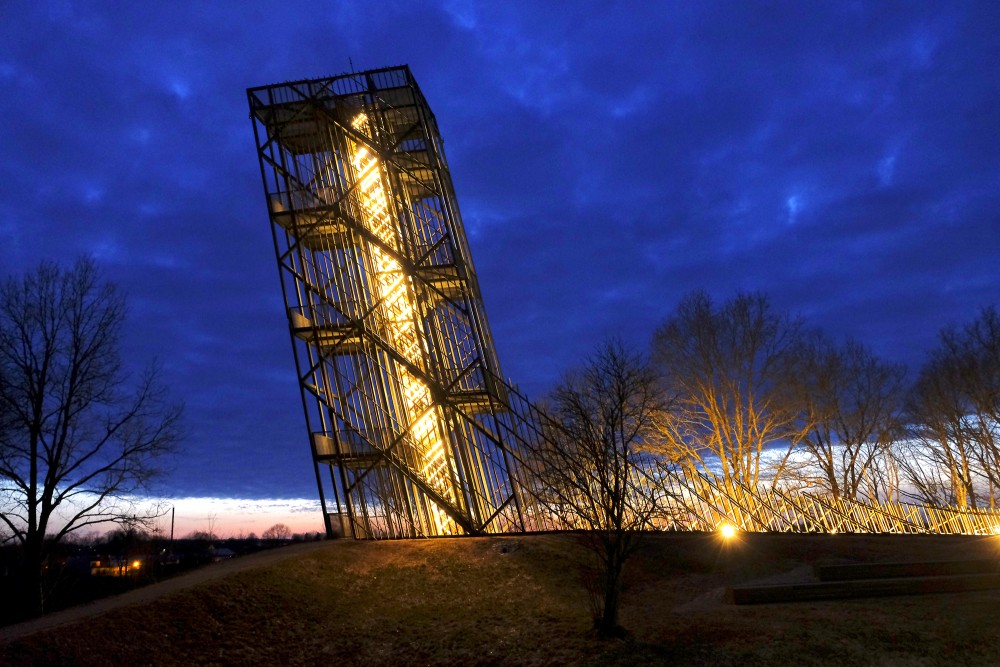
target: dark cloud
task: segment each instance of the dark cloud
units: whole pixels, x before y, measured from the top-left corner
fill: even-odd
[[[188,452],[167,484],[175,494],[246,497],[313,496],[312,476],[244,90],[251,86],[403,63],[410,64],[439,120],[504,370],[535,396],[604,337],[617,334],[640,348],[685,292],[700,287],[723,299],[738,289],[766,291],[777,304],[835,335],[855,335],[891,359],[916,365],[943,325],[970,319],[979,307],[998,301],[1000,246],[1000,7],[994,3],[611,3],[443,2],[170,3],[17,3],[0,10],[0,261],[6,273],[22,271],[44,257],[64,260],[91,252],[130,295],[131,313],[124,345],[136,371],[155,356],[188,408]]]

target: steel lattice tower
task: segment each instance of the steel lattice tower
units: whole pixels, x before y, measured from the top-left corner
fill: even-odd
[[[370,537],[401,537],[510,531],[538,527],[521,479],[520,450],[531,424],[513,416],[523,399],[500,380],[501,375],[435,119],[407,66],[252,88],[247,91],[318,484],[328,533]]]

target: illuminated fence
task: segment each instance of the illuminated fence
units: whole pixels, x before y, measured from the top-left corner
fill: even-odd
[[[830,497],[815,493],[789,490],[762,485],[754,489],[734,479],[725,487],[707,475],[685,476],[678,467],[649,456],[641,456],[632,461],[627,483],[632,495],[631,505],[637,507],[657,506],[654,511],[640,510],[648,514],[644,529],[665,531],[714,531],[725,525],[745,532],[922,534],[985,535],[1000,534],[1000,512],[980,509],[915,504],[896,501],[873,502]],[[518,425],[518,431],[512,439],[519,443],[521,452],[537,451],[547,433],[539,424],[552,425],[551,421],[513,387],[507,387],[505,393],[509,400],[507,420]],[[525,528],[529,530],[576,529],[586,527],[584,522],[568,520],[563,512],[559,519],[539,501],[532,504],[535,517]],[[519,488],[529,490],[532,484],[530,455],[521,454],[526,458],[519,460]]]
[[[727,525],[746,532],[936,534],[991,535],[1000,533],[1000,512],[967,508],[912,504],[895,501],[875,502],[833,498],[806,492],[784,490],[762,486],[754,490],[736,480],[726,489],[708,477],[701,475],[692,480],[687,479],[673,467],[660,464],[654,470],[647,467],[644,477],[650,486],[661,490],[663,509],[649,527],[658,530],[712,531]]]
[[[531,453],[544,446],[551,421],[502,378],[436,122],[407,66],[250,88],[247,93],[318,488],[328,533],[381,538],[577,529],[584,525],[542,501]],[[643,512],[644,528],[663,530],[714,530],[724,523],[746,531],[933,533],[987,534],[997,532],[1000,516],[991,512],[887,503],[868,504],[734,484],[724,490],[708,478],[686,479],[675,470],[652,459],[639,459],[630,470],[627,482],[634,511]],[[644,514],[651,502],[657,511]]]

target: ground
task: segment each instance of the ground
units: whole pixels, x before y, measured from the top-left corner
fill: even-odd
[[[724,601],[727,586],[758,582],[808,580],[816,563],[935,560],[996,557],[1000,551],[998,538],[910,536],[743,535],[726,543],[714,534],[662,534],[649,536],[627,568],[621,620],[629,635],[625,640],[602,640],[593,635],[589,597],[584,583],[591,558],[576,535],[441,539],[389,542],[336,541],[290,547],[213,566],[151,588],[29,624],[0,630],[0,664],[109,664],[218,665],[331,663],[369,665],[470,664],[551,665],[574,664],[807,665],[1000,665],[1000,646],[996,642],[1000,593],[990,591],[807,603],[735,606]]]

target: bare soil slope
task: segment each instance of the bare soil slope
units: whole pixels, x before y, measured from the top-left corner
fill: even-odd
[[[584,584],[591,557],[574,535],[375,542],[338,541],[221,570],[141,595],[74,612],[78,617],[63,617],[59,626],[12,627],[0,640],[0,665],[153,665],[350,664],[367,665],[478,664],[905,665],[1000,664],[1000,594],[994,591],[742,607],[728,605],[723,598],[727,585],[810,580],[815,563],[910,561],[998,557],[1000,542],[995,538],[896,536],[744,535],[726,544],[712,534],[650,535],[640,553],[628,565],[621,621],[632,635],[626,640],[601,641],[591,634],[590,599]]]

